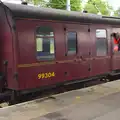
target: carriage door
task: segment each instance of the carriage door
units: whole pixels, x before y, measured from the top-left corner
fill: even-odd
[[[106,29],[103,25],[103,27],[98,25],[96,26],[91,26],[91,28],[90,32],[92,45],[91,48],[92,53],[91,56],[91,70],[90,75],[93,76],[99,75],[102,74],[109,72],[110,68],[110,56],[108,52],[108,41],[107,26]]]
[[[113,36],[111,39],[112,40],[111,44],[112,42],[112,70],[119,70],[120,68],[120,49],[118,49],[120,46],[119,45],[115,43]],[[120,32],[120,28],[114,28],[111,30],[113,31],[111,32],[116,34],[117,32],[117,36]],[[119,35],[119,37],[120,37],[120,36]]]
[[[78,49],[79,47],[78,52],[79,56],[78,54],[79,58],[78,56],[79,62],[79,70],[80,74],[79,72],[81,78],[85,78],[89,77],[90,73],[90,55],[91,51],[90,53],[91,42],[90,37],[89,26],[87,25],[81,25],[79,26],[78,39]]]
[[[66,43],[67,47],[66,48],[67,53],[66,60],[72,61],[66,64],[66,69],[67,67],[70,74],[68,75],[70,75],[70,79],[80,79],[80,78],[82,79],[89,76],[89,47],[90,43],[89,45],[90,40],[89,42],[89,36],[88,27],[89,26],[85,25],[66,24],[66,29],[67,27],[65,34],[66,32]]]

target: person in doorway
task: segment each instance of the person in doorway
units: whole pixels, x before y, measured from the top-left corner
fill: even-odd
[[[112,33],[111,36],[113,37],[114,43],[114,51],[120,51],[120,34],[118,33]]]

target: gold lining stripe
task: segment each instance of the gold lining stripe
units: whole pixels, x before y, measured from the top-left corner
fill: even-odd
[[[47,65],[59,63],[64,63],[73,62],[73,60],[66,60],[64,61],[58,61],[52,62],[54,61],[50,62],[44,62],[38,63],[24,64],[20,64],[17,66],[18,68],[27,67],[35,67],[43,65]]]
[[[43,62],[38,63],[24,64],[18,64],[17,68],[18,66],[18,68],[29,67],[36,67],[44,65],[47,65],[59,63],[70,63],[75,61],[73,60],[65,60],[63,61],[57,61]],[[85,58],[86,60],[85,61],[96,59],[102,59],[100,58]],[[109,56],[107,57],[103,57],[106,58],[111,58]],[[79,59],[78,58],[78,60],[79,60]]]

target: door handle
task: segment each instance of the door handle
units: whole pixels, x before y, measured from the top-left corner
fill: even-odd
[[[84,59],[82,55],[80,58],[82,61],[86,61],[85,57]]]
[[[77,62],[79,60],[75,59],[74,58],[74,62]]]

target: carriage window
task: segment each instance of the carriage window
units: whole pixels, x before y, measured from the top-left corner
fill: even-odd
[[[68,50],[68,54],[75,54],[77,51],[77,33],[75,32],[68,32],[67,35],[67,42],[68,48],[67,46]]]
[[[52,28],[47,26],[40,26],[42,27],[38,27],[36,31],[36,44],[37,58],[39,60],[51,60],[55,58],[55,55],[54,48],[55,50],[54,45],[54,33]]]
[[[97,29],[96,32],[96,50],[97,56],[106,56],[107,54],[107,34],[105,29]]]

